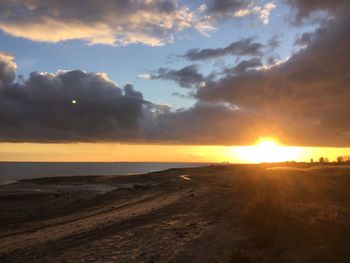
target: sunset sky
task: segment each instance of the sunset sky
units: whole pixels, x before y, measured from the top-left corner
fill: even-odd
[[[0,0],[0,161],[112,161],[249,162],[294,160],[303,161],[324,156],[334,161],[337,156],[350,155],[350,3],[346,0],[276,0],[272,1],[256,0],[126,0],[85,1],[77,0]],[[265,156],[266,150],[275,156]]]

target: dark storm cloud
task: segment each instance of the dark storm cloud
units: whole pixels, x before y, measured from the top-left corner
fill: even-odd
[[[262,49],[264,45],[260,43],[253,41],[256,39],[253,37],[249,37],[251,38],[242,39],[238,41],[234,42],[227,46],[223,48],[209,49],[192,49],[186,52],[183,57],[191,61],[205,60],[209,59],[213,59],[228,55],[234,55],[239,56],[246,55],[250,55],[254,56],[262,54]]]
[[[123,88],[118,87],[115,83],[109,80],[105,74],[97,73],[89,73],[78,70],[72,71],[62,71],[55,74],[33,72],[25,82],[12,84],[0,90],[0,140],[5,141],[79,141],[102,140],[116,140],[133,136],[137,131],[139,118],[142,118],[144,105],[147,105],[141,93],[134,90],[132,85],[128,84]]]
[[[150,76],[151,79],[158,79],[169,80],[177,82],[181,87],[188,88],[193,88],[198,86],[201,82],[205,80],[205,78],[203,74],[199,73],[198,69],[196,65],[190,65],[177,70],[175,70],[166,68],[162,68],[158,69],[157,73]]]
[[[267,117],[270,124],[276,125],[280,136],[287,142],[294,144],[307,145],[325,145],[350,146],[350,125],[347,119],[350,114],[349,102],[350,98],[350,61],[349,57],[350,51],[350,28],[349,15],[343,10],[334,14],[336,19],[331,20],[315,33],[307,48],[300,51],[287,61],[265,69],[247,71],[233,76],[226,76],[211,86],[207,86],[198,90],[197,97],[203,101],[214,102],[226,102],[236,105],[240,108]]]

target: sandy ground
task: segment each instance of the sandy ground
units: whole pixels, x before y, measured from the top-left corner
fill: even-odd
[[[312,167],[294,164],[293,166],[251,165],[216,166],[185,169],[174,169],[145,175],[68,177],[36,179],[0,186],[0,262],[6,262],[277,262],[350,262],[350,229],[348,225],[350,214],[350,167]]]

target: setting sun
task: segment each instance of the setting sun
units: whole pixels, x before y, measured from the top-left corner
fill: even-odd
[[[268,137],[258,138],[256,145],[250,146],[241,147],[236,150],[240,159],[245,162],[253,163],[276,162],[290,161],[298,159],[301,152],[301,149],[297,147],[290,147],[281,145],[277,139]]]

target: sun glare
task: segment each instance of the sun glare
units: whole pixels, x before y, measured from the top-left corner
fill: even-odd
[[[235,150],[240,158],[243,162],[256,163],[275,162],[292,161],[298,159],[301,150],[297,147],[293,147],[285,146],[281,145],[277,139],[268,137],[264,137],[259,139],[255,145],[251,146],[243,146]]]

